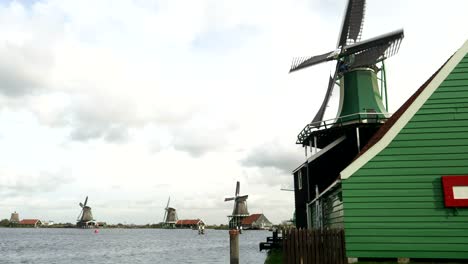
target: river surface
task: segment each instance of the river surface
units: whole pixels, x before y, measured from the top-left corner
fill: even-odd
[[[4,264],[8,263],[61,264],[72,264],[76,263],[85,264],[118,263],[134,264],[161,263],[167,264],[180,263],[229,263],[229,235],[227,230],[206,230],[205,235],[200,235],[194,230],[140,229],[100,229],[96,235],[93,229],[13,228],[0,228],[0,263]],[[266,252],[259,252],[259,242],[266,241],[266,236],[271,236],[271,232],[265,231],[245,231],[239,236],[240,252],[240,263],[264,263]]]

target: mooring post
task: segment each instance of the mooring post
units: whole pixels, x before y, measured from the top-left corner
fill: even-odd
[[[230,264],[239,264],[239,231],[235,229],[231,229],[230,231],[229,229],[230,243]]]

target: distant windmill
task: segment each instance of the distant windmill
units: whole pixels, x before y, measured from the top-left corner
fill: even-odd
[[[163,226],[167,228],[174,228],[176,223],[178,219],[177,216],[176,209],[172,207],[169,207],[170,202],[170,198],[169,196],[167,204],[165,208],[165,211],[163,219]]]
[[[225,197],[225,202],[234,200],[234,208],[232,214],[233,215],[228,216],[229,220],[229,227],[232,228],[236,228],[241,226],[242,220],[248,216],[249,216],[249,213],[247,207],[247,201],[248,195],[239,196],[240,188],[240,183],[241,182],[237,181],[235,195],[234,197],[226,198]]]
[[[15,211],[15,212],[11,214],[10,223],[12,224],[16,224],[20,222],[19,218],[19,214]]]
[[[84,203],[81,203],[80,201],[79,205],[82,209],[82,210],[77,218],[77,227],[86,228],[94,227],[96,224],[96,222],[93,218],[93,216],[91,211],[91,207],[87,206],[88,196],[85,199]]]

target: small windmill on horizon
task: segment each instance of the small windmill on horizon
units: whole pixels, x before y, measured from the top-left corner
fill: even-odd
[[[248,211],[247,205],[247,201],[248,195],[239,196],[240,190],[240,183],[238,180],[236,184],[235,197],[225,198],[224,202],[234,200],[234,206],[232,214],[228,216],[229,220],[229,228],[238,228],[241,226],[242,220],[250,215]]]
[[[165,211],[163,219],[163,224],[162,222],[163,227],[168,228],[175,228],[175,226],[177,222],[178,219],[176,209],[172,207],[169,207],[170,202],[170,198],[169,196],[167,204],[165,208]]]
[[[88,195],[85,199],[84,203],[79,202],[79,205],[82,209],[78,217],[77,218],[77,227],[84,228],[89,228],[94,227],[96,226],[96,222],[93,217],[91,209],[91,207],[87,205],[88,199]]]

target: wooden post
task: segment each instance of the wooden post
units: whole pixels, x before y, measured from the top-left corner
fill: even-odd
[[[231,229],[230,231],[229,229],[230,243],[230,264],[239,264],[239,231],[235,229]]]

